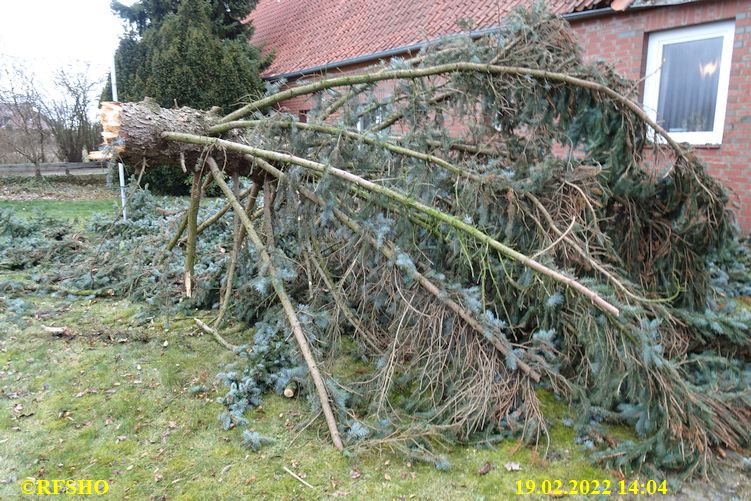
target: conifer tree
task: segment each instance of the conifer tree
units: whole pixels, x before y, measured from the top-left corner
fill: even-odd
[[[231,109],[241,102],[258,96],[263,86],[259,74],[263,66],[259,50],[248,43],[253,27],[240,21],[255,7],[256,0],[142,0],[128,7],[116,1],[112,3],[112,10],[127,23],[128,31],[121,41],[115,56],[119,99],[123,101],[137,101],[149,96],[165,107],[184,106],[206,109],[215,106]],[[187,192],[187,185],[180,169],[172,168],[161,172],[157,180],[154,176],[144,179],[157,191],[169,194],[183,194]],[[102,100],[111,100],[111,86],[109,80],[102,95]]]
[[[732,296],[747,287],[747,250],[739,246],[726,192],[692,150],[676,142],[631,96],[635,85],[604,65],[584,63],[568,24],[539,7],[511,15],[496,33],[485,38],[457,37],[429,47],[414,59],[394,59],[369,73],[325,78],[269,94],[223,117],[197,110],[161,109],[153,103],[106,103],[102,113],[119,156],[133,164],[205,160],[209,178],[228,200],[227,210],[215,205],[201,216],[200,178],[186,211],[163,224],[171,238],[163,253],[155,245],[131,260],[142,268],[124,270],[152,302],[159,286],[184,308],[221,306],[212,327],[196,324],[240,357],[217,377],[228,387],[221,419],[225,428],[247,426],[246,409],[259,405],[262,393],[296,388],[325,419],[333,447],[385,446],[445,469],[448,463],[435,452],[450,442],[491,443],[509,436],[534,443],[544,440],[552,423],[539,390],[548,390],[571,402],[576,439],[609,468],[657,477],[661,472],[704,473],[716,451],[743,451],[751,445],[751,335],[751,315]],[[306,123],[275,105],[296,96],[317,96]],[[225,340],[220,330],[227,315],[253,326],[237,345]],[[626,440],[609,436],[604,423],[632,426],[635,433]],[[373,109],[383,110],[383,120],[364,130],[356,125]],[[244,444],[256,451],[264,438],[247,429]],[[376,83],[393,81],[393,94],[381,96]],[[358,371],[338,370],[343,354]],[[218,223],[231,208],[237,224]],[[658,166],[652,160],[655,150],[669,160]],[[223,178],[231,175],[234,191]]]
[[[141,0],[130,7],[113,1],[112,7],[116,14],[128,23],[130,30],[122,40],[116,54],[116,64],[120,100],[139,100],[148,95],[163,106],[184,105],[199,108],[214,106],[231,107],[247,96],[256,96],[261,88],[261,81],[258,75],[262,65],[258,49],[247,43],[252,31],[251,25],[240,22],[255,5],[255,1],[243,0],[224,1],[212,0]],[[102,98],[109,97],[109,85]]]

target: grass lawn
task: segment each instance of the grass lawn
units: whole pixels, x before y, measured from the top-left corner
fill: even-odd
[[[544,443],[539,451],[510,440],[491,448],[461,446],[445,452],[453,468],[444,472],[429,464],[410,462],[385,450],[342,455],[333,449],[321,419],[314,420],[305,401],[266,395],[263,406],[247,414],[253,429],[275,441],[256,453],[242,446],[240,430],[223,430],[217,417],[224,407],[215,400],[227,391],[213,378],[223,365],[237,357],[197,331],[191,318],[139,318],[140,306],[124,300],[45,297],[0,288],[0,499],[21,499],[20,483],[24,478],[108,480],[110,499],[370,499],[417,499],[488,500],[517,498],[517,480],[575,480],[616,479],[613,473],[592,466],[583,447],[574,444],[574,430],[562,423],[568,409],[545,394],[543,400],[551,422],[548,455],[543,459]],[[66,218],[83,218],[94,212],[111,210],[113,201],[0,202],[0,207],[13,207],[21,214],[35,210]],[[27,272],[0,271],[0,280],[28,281]],[[50,334],[43,326],[66,327],[64,334]],[[3,298],[23,301],[3,310]],[[506,463],[518,463],[521,471],[506,471]],[[203,394],[190,393],[196,384],[207,389]],[[485,475],[478,472],[487,463],[493,466]],[[521,496],[525,499],[547,499],[551,496]],[[240,343],[241,332],[228,341]]]
[[[22,217],[32,217],[37,214],[70,220],[85,221],[94,213],[114,214],[119,208],[116,204],[117,202],[113,195],[113,199],[73,200],[49,200],[45,199],[16,201],[8,200],[0,200],[0,208],[12,209],[17,216]]]
[[[510,441],[490,450],[462,446],[447,454],[453,469],[444,473],[427,464],[414,464],[384,452],[366,452],[352,458],[334,451],[321,420],[313,422],[306,402],[266,396],[262,407],[248,414],[252,428],[275,441],[257,453],[243,447],[239,430],[223,431],[217,418],[223,408],[215,399],[226,391],[213,379],[220,366],[236,358],[209,337],[197,335],[190,319],[171,320],[156,319],[140,326],[133,318],[139,306],[116,300],[74,301],[28,298],[29,314],[19,328],[12,315],[0,316],[0,382],[4,404],[0,408],[1,449],[0,470],[6,483],[0,486],[0,499],[11,499],[19,495],[19,481],[27,477],[53,479],[83,478],[108,480],[112,498],[146,499],[150,496],[186,499],[230,499],[313,499],[347,494],[351,499],[391,499],[415,495],[419,499],[501,499],[514,496],[517,479],[611,478],[610,474],[592,467],[573,441],[573,430],[559,423],[551,428],[555,461],[541,459],[534,450]],[[69,331],[59,337],[44,331],[41,325],[67,327]],[[509,462],[519,463],[521,471],[508,473],[502,466]],[[313,488],[307,487],[286,472],[284,466],[305,479]],[[486,461],[496,466],[485,476],[477,474]],[[202,384],[208,392],[192,396],[190,387]]]
[[[17,217],[28,218],[40,215],[76,221],[82,225],[95,213],[111,214],[115,217],[119,204],[119,196],[116,190],[105,188],[103,176],[84,176],[78,177],[50,176],[39,180],[32,177],[0,177],[0,209],[11,209]]]

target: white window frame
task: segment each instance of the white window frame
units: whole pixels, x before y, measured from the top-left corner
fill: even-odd
[[[679,142],[685,142],[696,145],[718,145],[722,143],[726,111],[735,27],[735,20],[713,23],[650,33],[649,38],[646,62],[644,89],[644,108],[652,119],[656,121],[659,95],[663,47],[670,44],[701,40],[710,38],[723,37],[723,42],[713,131],[687,132],[676,132],[670,133],[671,138]]]
[[[382,123],[384,118],[384,110],[382,106],[370,111],[366,115],[374,114],[374,121],[371,126],[378,125]],[[365,119],[365,115],[359,117],[356,124],[356,129],[358,133],[364,133],[368,131],[364,126]]]

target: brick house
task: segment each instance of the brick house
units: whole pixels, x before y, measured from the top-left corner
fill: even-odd
[[[608,60],[621,74],[640,82],[640,95],[645,107],[677,140],[691,143],[708,164],[711,172],[730,189],[738,220],[745,233],[751,232],[751,0],[547,0],[548,8],[568,20],[576,34],[586,58]],[[363,71],[381,61],[395,56],[404,57],[416,53],[427,42],[463,31],[461,19],[471,20],[472,31],[479,34],[492,31],[511,10],[519,5],[532,4],[531,0],[261,0],[250,18],[256,28],[252,42],[276,53],[275,59],[263,76],[270,80],[285,78],[291,86],[298,80]],[[312,103],[304,97],[285,102],[284,107],[304,118]]]

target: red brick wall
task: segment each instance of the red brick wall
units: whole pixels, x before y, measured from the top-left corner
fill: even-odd
[[[710,170],[731,192],[731,202],[744,233],[751,233],[751,0],[705,0],[705,1],[680,5],[630,11],[615,14],[569,21],[576,33],[586,60],[601,59],[612,63],[621,74],[636,81],[642,78],[648,38],[650,32],[715,21],[735,19],[736,25],[728,98],[722,145],[713,147],[702,147],[697,150],[702,158],[708,163]],[[293,112],[310,109],[314,104],[310,97],[302,97],[283,102],[283,107]],[[358,65],[330,71],[328,77],[362,72],[377,69],[370,65]],[[388,92],[391,83],[383,83],[384,94]],[[457,133],[462,128],[460,124],[456,124]],[[316,78],[312,76],[304,80],[310,81]]]
[[[570,22],[577,35],[586,59],[602,59],[613,64],[618,72],[632,79],[641,79],[644,75],[644,63],[649,33],[662,30],[721,20],[735,20],[736,26],[726,114],[722,144],[715,148],[704,147],[697,150],[702,158],[708,163],[711,172],[732,191],[731,200],[744,233],[751,231],[751,0],[718,0],[634,11]]]

